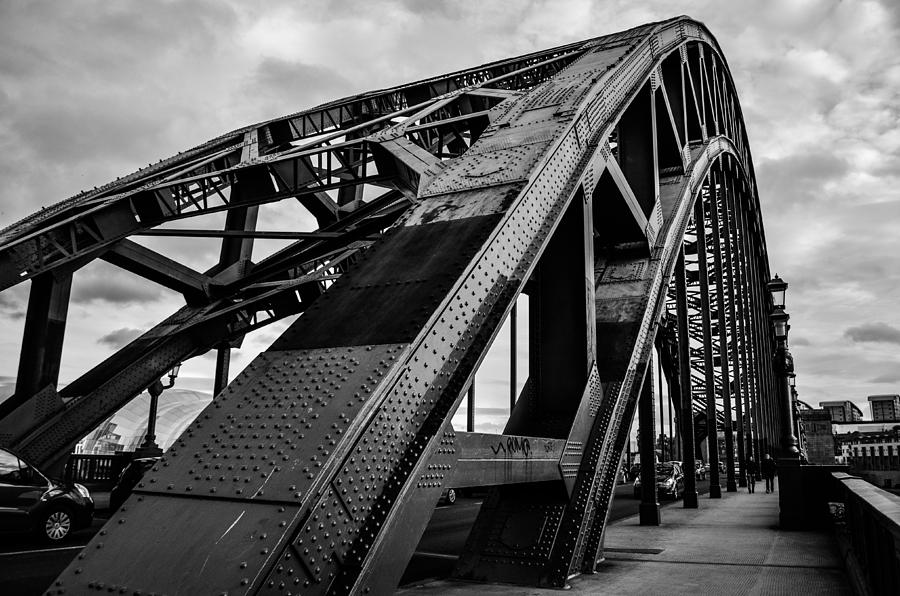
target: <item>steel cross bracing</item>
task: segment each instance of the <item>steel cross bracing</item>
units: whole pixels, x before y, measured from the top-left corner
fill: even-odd
[[[684,248],[688,281],[702,269],[713,290],[688,287],[690,348],[705,328],[705,376],[681,379],[681,386],[708,388],[703,408],[709,412],[736,378],[746,381],[749,421],[759,443],[775,439],[764,290],[769,270],[750,153],[733,82],[716,42],[700,23],[680,18],[347,100],[241,130],[6,228],[0,242],[3,288],[27,279],[56,288],[57,299],[32,319],[54,338],[65,319],[65,285],[80,265],[97,256],[184,292],[186,307],[57,394],[51,352],[0,419],[2,440],[38,462],[60,462],[76,440],[177,362],[233,340],[269,320],[303,311],[302,316],[227,386],[182,435],[105,528],[59,578],[53,591],[74,592],[297,594],[384,593],[394,590],[444,488],[492,485],[455,572],[466,579],[562,587],[572,574],[592,571],[602,556],[603,535],[618,466],[664,311],[669,283]],[[520,293],[529,294],[529,376],[502,436],[456,432],[450,422],[496,332]],[[192,272],[126,238],[165,229],[165,222],[215,210],[229,211],[219,263],[207,272]],[[297,199],[319,221],[319,230],[299,233],[295,244],[255,264],[250,257],[257,205],[282,199]],[[701,242],[692,218],[718,233]],[[686,349],[680,374],[691,375]]]
[[[58,469],[86,428],[99,424],[174,364],[226,342],[239,342],[243,333],[283,317],[301,312],[374,240],[371,236],[390,226],[411,203],[418,174],[403,163],[409,158],[437,163],[441,145],[415,154],[421,131],[450,127],[456,136],[450,145],[457,151],[484,130],[488,116],[484,109],[541,82],[580,55],[592,43],[581,43],[511,59],[387,90],[347,99],[231,133],[137,173],[44,210],[0,232],[0,288],[35,277],[42,280],[64,275],[98,257],[184,294],[189,305],[56,394],[56,375],[39,370],[31,383],[19,382],[15,396],[0,405],[0,440],[47,467]],[[129,240],[124,236],[154,233],[191,234],[155,226],[179,218],[202,215],[218,209],[241,215],[223,234],[223,262],[203,275]],[[258,263],[226,254],[229,234],[246,234],[239,246],[252,246],[252,238],[267,236],[255,230],[255,217],[246,214],[258,204],[296,197],[320,223],[320,229]],[[376,158],[372,135],[386,128],[396,131],[388,149]],[[373,182],[396,190],[378,191],[362,200]],[[22,362],[38,360],[23,347]],[[377,173],[377,160],[394,178]],[[473,115],[475,124],[460,121],[460,114]],[[615,39],[628,40],[629,31]]]

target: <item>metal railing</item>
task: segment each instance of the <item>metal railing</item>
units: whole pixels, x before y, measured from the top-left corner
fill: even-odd
[[[134,455],[130,452],[111,454],[75,454],[71,455],[66,466],[65,475],[67,481],[72,482],[95,484],[107,484],[111,487],[117,480],[122,470]]]
[[[832,477],[836,486],[836,495],[843,504],[843,513],[836,516],[839,541],[845,541],[849,549],[845,554],[848,570],[853,575],[855,566],[869,594],[900,594],[900,497],[879,488],[865,480],[845,473],[835,472]]]

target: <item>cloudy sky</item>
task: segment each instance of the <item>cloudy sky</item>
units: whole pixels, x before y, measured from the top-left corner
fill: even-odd
[[[756,166],[772,269],[791,283],[788,297],[800,397],[813,404],[826,399],[852,399],[868,413],[867,394],[900,392],[900,316],[897,309],[900,274],[900,128],[898,122],[900,83],[900,5],[895,0],[871,1],[810,0],[743,2],[604,1],[302,2],[243,3],[222,1],[164,2],[2,1],[0,8],[0,229],[36,210],[240,126],[311,106],[323,101],[607,33],[684,13],[706,23],[725,51],[743,108]],[[86,267],[75,277],[60,381],[70,381],[179,306],[180,297],[99,262]],[[0,294],[0,376],[15,376],[27,290],[27,283]],[[214,244],[155,239],[147,244],[200,269],[217,251]],[[214,360],[206,357],[187,365],[180,385],[209,391]],[[280,331],[272,326],[253,335],[234,358],[233,374]],[[260,230],[307,225],[299,214],[293,220],[262,210]]]

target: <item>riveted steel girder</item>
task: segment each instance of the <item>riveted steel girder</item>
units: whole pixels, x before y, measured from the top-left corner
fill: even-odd
[[[443,490],[457,485],[497,485],[486,499],[455,573],[462,578],[562,587],[572,574],[592,571],[600,557],[618,467],[679,256],[699,253],[721,297],[727,259],[706,260],[707,243],[688,222],[709,192],[709,171],[727,171],[741,185],[734,198],[754,226],[741,246],[752,251],[756,285],[745,284],[736,292],[759,292],[768,267],[749,150],[730,76],[715,41],[701,23],[679,18],[332,104],[221,137],[212,153],[191,152],[140,178],[76,200],[0,235],[0,256],[13,268],[0,287],[95,253],[171,219],[223,208],[233,212],[288,197],[299,201],[319,220],[320,230],[245,271],[213,270],[200,280],[209,305],[190,305],[112,361],[65,390],[79,394],[66,408],[16,436],[13,443],[50,461],[101,413],[149,383],[172,363],[245,331],[231,315],[311,283],[315,294],[280,308],[304,314],[225,388],[150,471],[104,532],[61,575],[56,586],[68,592],[303,594],[385,593],[395,588]],[[521,292],[530,293],[530,336],[535,344],[525,385],[503,435],[459,434],[450,422],[500,326]],[[724,297],[712,314],[705,284],[699,297],[688,282],[682,334],[715,320],[719,334],[701,349],[704,360],[729,357]],[[684,385],[728,392],[729,372]],[[254,237],[253,226],[239,221],[220,235],[227,241]],[[199,279],[182,270],[161,280],[191,290]],[[385,204],[366,203],[361,187],[386,186]],[[681,374],[689,375],[690,338],[681,338]],[[245,262],[246,244],[228,247],[228,264]],[[696,256],[682,273],[696,279]],[[715,252],[733,248],[716,240]]]

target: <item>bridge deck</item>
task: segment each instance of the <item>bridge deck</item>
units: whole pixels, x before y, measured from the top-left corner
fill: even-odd
[[[724,493],[721,500],[702,499],[698,510],[684,510],[679,502],[662,509],[663,526],[641,527],[635,515],[610,524],[607,529],[605,562],[599,566],[597,574],[572,579],[570,594],[786,594],[849,595],[853,593],[833,536],[827,532],[809,531],[783,531],[778,529],[778,494],[768,495],[763,490],[751,495],[743,489],[737,493]],[[407,596],[438,590],[448,595],[517,593],[558,595],[559,591],[445,581],[404,589],[397,593]]]

